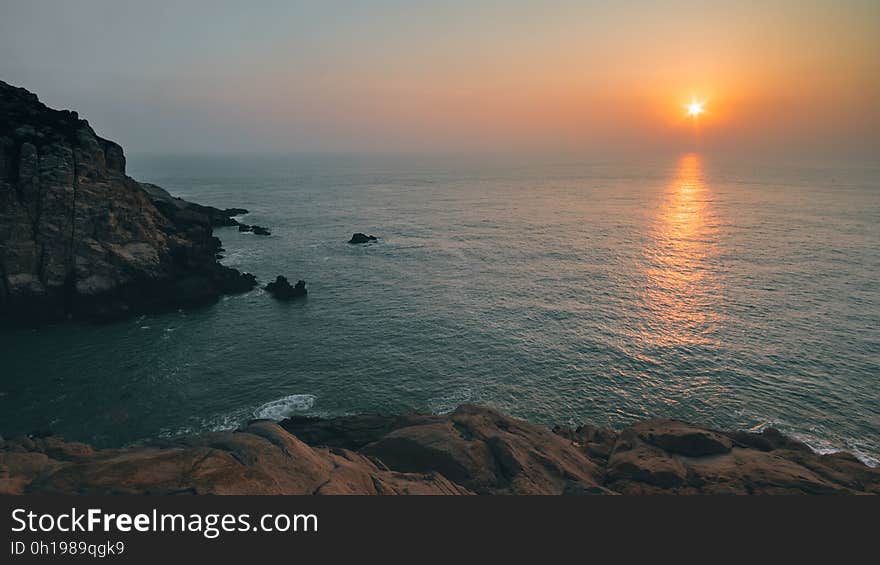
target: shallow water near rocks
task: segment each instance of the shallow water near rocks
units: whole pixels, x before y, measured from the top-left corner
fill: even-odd
[[[202,204],[250,209],[242,220],[271,228],[268,238],[219,227],[228,265],[255,273],[263,285],[280,275],[309,282],[307,299],[280,303],[259,289],[201,309],[142,317],[108,325],[71,324],[2,333],[3,377],[0,381],[0,434],[48,429],[100,445],[119,445],[151,438],[234,427],[254,417],[280,418],[292,414],[335,415],[366,412],[447,411],[464,402],[487,403],[519,417],[548,424],[592,423],[617,427],[648,416],[668,416],[722,428],[778,427],[820,450],[847,449],[874,463],[880,456],[880,172],[877,167],[757,166],[688,154],[637,163],[575,162],[509,163],[456,159],[323,156],[269,157],[130,157],[129,174]],[[376,234],[380,241],[364,245],[347,244],[353,232]]]

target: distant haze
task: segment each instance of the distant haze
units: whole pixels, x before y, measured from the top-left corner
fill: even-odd
[[[875,0],[826,2],[787,1],[749,2],[436,1],[431,4],[402,1],[326,2],[262,1],[0,1],[0,79],[31,89],[51,106],[77,109],[101,134],[122,143],[129,152],[478,151],[527,150],[581,152],[706,149],[864,158],[880,155],[880,3]],[[706,101],[707,113],[695,124],[685,118],[683,105],[694,96]]]

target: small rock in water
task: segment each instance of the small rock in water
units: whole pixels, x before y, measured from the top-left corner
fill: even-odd
[[[252,225],[244,223],[238,223],[238,232],[251,232],[257,235],[262,235],[267,236],[272,234],[268,228],[256,225]]]
[[[358,232],[354,233],[348,243],[353,244],[359,244],[378,241],[376,237],[372,235],[367,235],[363,233]]]
[[[305,287],[305,281],[300,280],[292,287],[286,277],[279,275],[275,281],[266,285],[265,290],[271,294],[275,299],[287,300],[306,296],[308,291]]]

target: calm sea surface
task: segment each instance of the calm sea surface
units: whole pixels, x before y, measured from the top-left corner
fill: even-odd
[[[453,159],[321,157],[131,158],[130,174],[200,203],[252,210],[243,220],[272,228],[268,238],[217,229],[227,251],[224,263],[256,274],[263,284],[280,274],[309,282],[307,300],[280,304],[261,290],[226,298],[214,306],[103,325],[70,324],[0,334],[4,373],[0,382],[0,434],[50,428],[72,438],[107,445],[235,426],[255,416],[279,418],[294,413],[325,415],[412,410],[443,412],[465,402],[487,403],[520,417],[543,423],[621,425],[646,416],[671,416],[724,428],[759,428],[770,423],[822,450],[848,449],[875,463],[880,455],[880,169],[876,167],[754,166],[692,154],[645,163],[482,163]],[[345,243],[354,230],[378,235],[377,244],[355,246]]]

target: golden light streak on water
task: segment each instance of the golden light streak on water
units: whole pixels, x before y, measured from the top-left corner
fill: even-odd
[[[713,208],[711,187],[707,184],[701,155],[690,152],[679,159],[672,179],[667,186],[651,232],[652,241],[648,249],[646,303],[650,316],[644,338],[654,346],[665,347],[705,345],[713,342],[712,333],[719,319],[716,306],[721,292],[712,260],[717,232],[716,212]]]

